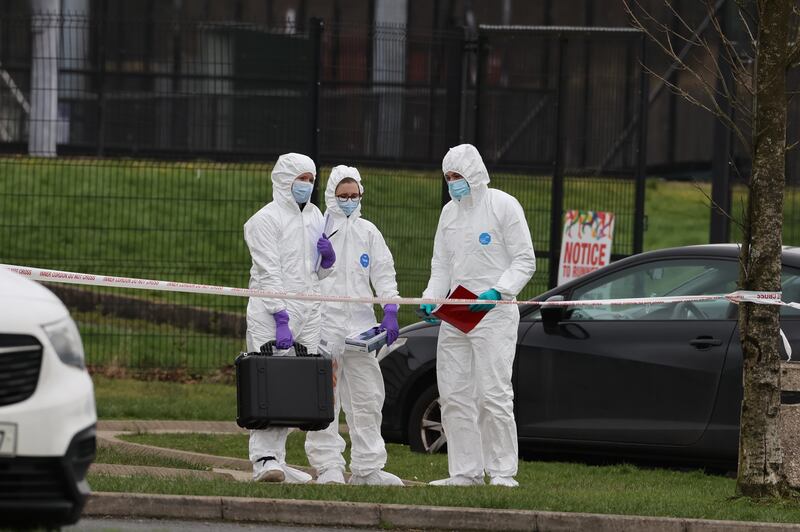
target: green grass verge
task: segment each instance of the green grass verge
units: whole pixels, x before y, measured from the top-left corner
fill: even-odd
[[[228,421],[234,421],[236,417],[236,399],[234,386],[225,384],[157,382],[128,379],[115,379],[94,375],[94,380],[97,410],[99,419],[142,419]]]
[[[242,224],[271,198],[270,164],[177,163],[158,161],[66,159],[48,160],[24,157],[1,157],[0,166],[0,261],[68,270],[246,287],[250,260],[242,235]],[[442,179],[438,167],[427,170],[394,170],[361,168],[366,189],[362,213],[382,230],[395,258],[401,295],[418,296],[427,284],[433,237],[441,206]],[[240,347],[241,339],[220,338],[138,320],[113,320],[97,312],[88,312],[77,315],[91,362],[110,365],[215,369],[230,363]],[[708,185],[650,179],[647,183],[645,250],[708,242]],[[566,178],[564,187],[565,209],[608,210],[617,214],[614,253],[632,253],[634,182],[594,178]],[[491,184],[516,196],[525,210],[535,247],[541,250],[549,246],[550,180],[549,176],[494,173]],[[246,299],[114,289],[99,290],[243,314]],[[788,242],[800,243],[800,192],[788,189],[784,229]],[[540,259],[538,272],[520,295],[525,299],[546,289],[549,265]],[[399,318],[402,325],[416,321],[412,307],[402,306]],[[741,213],[742,189],[736,189],[733,214]],[[322,168],[320,190],[324,190],[329,168]]]
[[[0,261],[90,272],[246,286],[250,260],[242,235],[242,224],[271,198],[270,164],[175,163],[154,161],[67,159],[46,160],[17,157],[0,158],[0,208],[4,215],[0,230]],[[366,189],[362,213],[382,230],[395,256],[401,295],[419,295],[427,282],[433,236],[441,206],[442,179],[438,168],[417,171],[361,168]],[[645,238],[646,249],[707,241],[708,211],[704,195],[692,184],[650,180],[647,184],[646,209],[649,225]],[[630,253],[633,232],[634,182],[594,178],[566,178],[564,190],[566,209],[609,210],[617,215],[614,253]],[[536,249],[546,249],[549,236],[550,176],[494,173],[492,185],[516,196],[524,207]],[[182,294],[151,293],[147,296],[198,306],[219,306],[219,297]],[[530,297],[546,288],[547,263],[541,260],[540,271],[522,294]],[[322,168],[320,190],[324,190],[329,168]],[[400,314],[404,323],[414,319],[409,311]],[[230,307],[241,312],[245,305],[230,302]]]
[[[212,369],[230,368],[237,354],[246,348],[244,337],[240,339],[204,333],[193,330],[179,328],[163,323],[158,324],[142,319],[124,319],[95,312],[71,312],[78,324],[84,344],[87,364],[126,368],[167,370],[171,368],[181,368],[189,372],[202,372]]]
[[[93,489],[103,491],[303,499],[446,506],[537,510],[775,522],[800,522],[800,505],[793,501],[761,502],[732,497],[735,481],[726,477],[709,475],[701,471],[682,471],[642,468],[627,464],[603,466],[556,462],[521,461],[518,477],[520,488],[512,490],[501,488],[437,488],[426,486],[401,488],[274,485],[188,479],[163,481],[142,477],[118,478],[96,475],[89,476]],[[165,435],[126,435],[130,441],[230,456],[246,457],[247,435]],[[398,446],[388,445],[389,459],[386,469],[404,477],[426,481],[446,475],[446,457],[442,455],[403,454]],[[292,433],[287,448],[289,462],[306,464],[302,448],[303,434]]]

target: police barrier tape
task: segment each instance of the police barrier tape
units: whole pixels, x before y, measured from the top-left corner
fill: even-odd
[[[457,304],[466,305],[480,303],[507,305],[525,305],[533,303],[543,307],[632,305],[645,305],[711,301],[724,299],[737,304],[744,302],[760,304],[787,306],[800,309],[800,303],[783,303],[781,292],[745,291],[741,290],[726,294],[602,299],[569,301],[489,300],[398,297],[394,298],[334,296],[330,295],[270,292],[265,290],[135,278],[71,272],[23,266],[0,264],[1,267],[33,280],[59,283],[189,293],[242,297],[255,297],[272,299],[352,303],[417,305],[424,304]]]
[[[748,303],[785,306],[800,309],[800,303],[792,302],[782,302],[782,292],[750,291],[739,290],[728,294],[605,299],[566,301],[541,301],[448,299],[436,298],[389,298],[334,296],[318,294],[277,293],[258,289],[242,288],[102,275],[71,272],[31,267],[0,264],[1,267],[33,280],[59,283],[111,287],[243,297],[256,297],[272,299],[352,303],[417,305],[424,304],[457,304],[466,305],[479,303],[509,305],[519,305],[535,303],[541,307],[643,305],[712,301],[725,299],[735,304]],[[792,350],[787,338],[781,329],[780,334],[785,349],[791,361]]]

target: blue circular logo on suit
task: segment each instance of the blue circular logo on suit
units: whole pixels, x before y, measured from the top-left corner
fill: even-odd
[[[370,258],[368,254],[365,253],[361,255],[360,260],[362,267],[368,267],[370,262]]]
[[[479,235],[479,243],[485,246],[491,243],[491,236],[488,232],[484,232]]]

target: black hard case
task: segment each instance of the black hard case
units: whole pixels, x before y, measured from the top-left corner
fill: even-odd
[[[235,361],[237,392],[237,424],[241,427],[251,429],[264,429],[268,427],[295,427],[308,431],[325,429],[334,419],[334,407],[332,373],[332,360],[317,356],[307,356],[305,348],[299,344],[295,344],[296,356],[271,356],[274,342],[270,342],[261,347],[261,352],[241,353]]]

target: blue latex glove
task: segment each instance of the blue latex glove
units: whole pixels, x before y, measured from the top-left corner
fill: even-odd
[[[388,304],[384,306],[384,317],[380,325],[380,331],[387,331],[387,345],[391,345],[396,340],[399,335],[399,326],[397,317],[398,309],[398,305],[394,304]]]
[[[317,249],[321,257],[320,267],[324,269],[330,268],[335,262],[336,258],[333,246],[328,238],[323,234],[317,242]]]
[[[478,299],[483,300],[501,300],[501,295],[497,290],[492,288],[484,292],[478,296]],[[491,304],[474,304],[469,306],[469,310],[472,312],[480,312],[489,311],[497,305]]]
[[[433,323],[435,324],[440,322],[440,320],[431,314],[435,308],[435,304],[421,304],[420,307],[423,310],[427,317],[423,319],[429,323]]]
[[[273,314],[276,326],[276,348],[281,349],[288,349],[292,346],[294,341],[292,333],[289,327],[289,313],[285,310]]]

